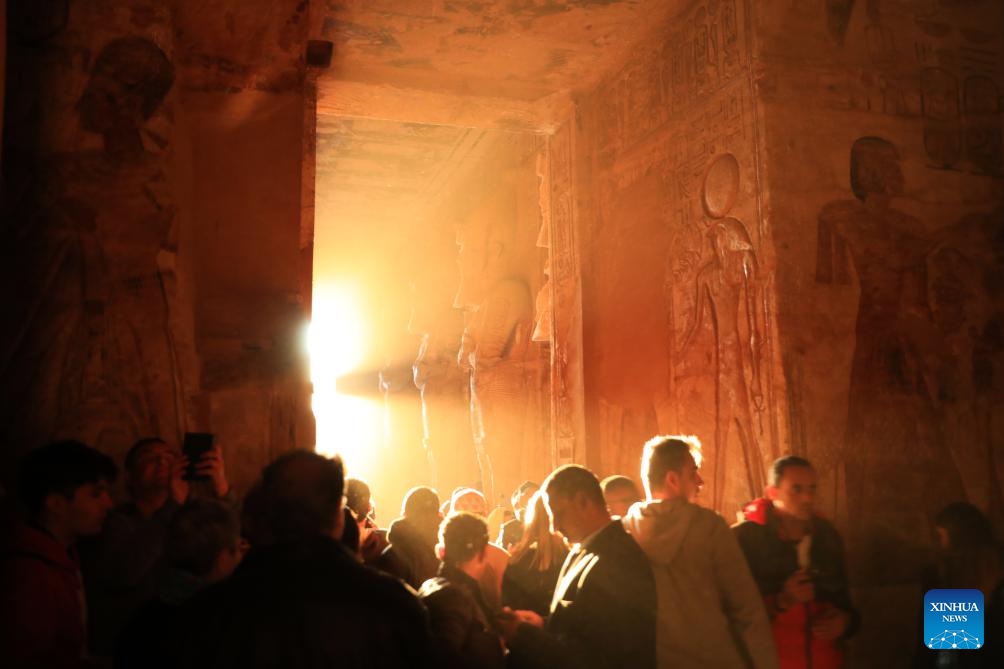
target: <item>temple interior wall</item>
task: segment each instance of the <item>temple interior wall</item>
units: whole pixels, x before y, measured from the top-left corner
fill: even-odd
[[[592,464],[605,474],[621,473],[637,477],[642,443],[656,433],[696,434],[703,441],[707,502],[730,516],[762,488],[762,472],[772,459],[787,449],[787,427],[778,417],[784,414],[785,395],[775,319],[773,246],[760,161],[761,137],[755,93],[746,10],[743,2],[694,3],[657,30],[618,73],[580,103],[584,165],[580,189],[591,196],[581,212],[583,346],[587,448]]]
[[[861,586],[861,603],[872,611],[857,644],[892,661],[910,651],[909,644],[884,644],[897,612],[917,598],[915,582],[930,551],[932,515],[950,501],[964,499],[988,511],[999,524],[1002,517],[1001,370],[1001,234],[1002,171],[1001,100],[1004,10],[999,3],[876,2],[832,4],[829,9],[791,6],[756,13],[758,89],[764,128],[764,164],[777,263],[777,314],[788,402],[788,426],[793,451],[806,453],[821,471],[823,511],[840,522],[851,556],[852,580]]]
[[[53,438],[79,437],[120,458],[135,439],[156,434],[178,443],[185,431],[214,431],[227,457],[230,475],[239,490],[248,487],[266,460],[302,440],[313,441],[301,330],[310,299],[298,281],[301,262],[300,187],[305,90],[301,52],[306,37],[304,9],[293,2],[264,3],[260,12],[231,16],[225,4],[136,2],[20,4],[11,17],[6,115],[4,260],[5,284],[3,424],[4,462],[10,464],[26,449]],[[123,71],[135,81],[142,100],[112,89],[103,103],[97,93]],[[257,36],[250,45],[233,34],[248,31]]]
[[[563,116],[521,89],[496,114],[489,81],[480,80],[464,113],[450,117],[459,94],[448,87],[414,108],[415,119],[384,105],[381,119],[318,114],[317,77],[304,58],[315,2],[180,2],[94,0],[87,3],[19,3],[3,33],[3,224],[0,228],[0,436],[5,484],[24,451],[51,438],[77,436],[121,458],[134,439],[156,433],[177,442],[190,429],[216,432],[238,491],[278,452],[316,442],[302,332],[321,265],[358,262],[377,334],[360,383],[385,406],[391,438],[375,454],[398,472],[385,488],[392,505],[410,485],[432,482],[443,492],[479,481],[478,444],[495,464],[494,498],[566,461],[637,478],[642,443],[656,433],[695,433],[703,442],[704,503],[731,519],[764,486],[767,463],[784,452],[807,456],[820,471],[819,507],[845,534],[859,601],[869,611],[855,653],[891,665],[915,644],[899,612],[915,598],[919,569],[929,555],[931,514],[950,500],[968,499],[1000,523],[1004,513],[1004,290],[1002,91],[1004,78],[1004,6],[993,0],[876,0],[849,2],[702,0],[674,3],[671,17],[651,23],[637,48],[609,47],[622,54],[596,86],[573,93]],[[352,140],[365,147],[383,136],[408,137],[410,150],[464,156],[437,176],[422,205],[380,223],[335,225],[331,255],[314,257],[315,229],[346,214],[321,185],[345,176],[333,157]],[[108,73],[124,71],[139,83],[140,99],[112,91],[122,109],[101,105]],[[399,49],[385,34],[357,31],[337,48]],[[393,170],[376,159],[350,175],[381,183]],[[521,15],[527,26],[558,20],[544,12]],[[556,53],[544,74],[572,57]],[[469,30],[467,41],[498,34]],[[479,18],[477,6],[455,21]]]

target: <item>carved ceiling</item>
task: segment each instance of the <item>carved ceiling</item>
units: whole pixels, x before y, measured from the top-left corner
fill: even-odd
[[[317,203],[322,212],[337,219],[364,220],[372,224],[395,225],[407,217],[413,221],[443,196],[445,190],[460,173],[490,151],[495,133],[479,129],[319,115],[317,131]]]
[[[440,194],[448,181],[469,170],[489,150],[484,129],[550,133],[570,114],[575,93],[590,90],[628,58],[632,48],[681,3],[662,0],[327,0],[311,5],[310,38],[328,40],[335,44],[332,66],[318,74],[317,190],[319,225],[326,216],[393,222],[407,216],[413,218]]]
[[[327,0],[313,12],[311,37],[334,42],[334,65],[321,81],[321,104],[337,110],[369,116],[376,112],[404,121],[449,122],[451,104],[467,110],[451,110],[460,122],[485,124],[524,130],[530,125],[555,121],[545,115],[570,94],[592,89],[612,68],[626,60],[632,48],[683,3],[679,0],[417,0]],[[428,94],[421,103],[402,109],[380,103],[413,92]],[[400,118],[401,113],[414,115],[409,119]]]

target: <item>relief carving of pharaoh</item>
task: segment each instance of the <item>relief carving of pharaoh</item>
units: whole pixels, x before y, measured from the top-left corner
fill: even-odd
[[[533,303],[526,283],[513,275],[510,263],[512,240],[509,228],[515,225],[513,221],[492,221],[479,226],[470,221],[458,233],[460,282],[454,305],[465,310],[465,326],[458,358],[459,364],[470,372],[470,413],[472,433],[481,474],[481,483],[486,496],[493,504],[519,483],[522,450],[528,409],[524,366],[533,322]]]
[[[18,333],[6,345],[4,365],[15,378],[24,378],[23,396],[9,407],[23,406],[22,426],[26,437],[33,439],[74,435],[113,453],[141,435],[180,436],[183,406],[181,376],[171,326],[174,245],[172,234],[174,212],[163,152],[169,141],[146,127],[163,102],[174,81],[173,66],[159,46],[140,36],[109,41],[96,57],[85,88],[75,108],[80,128],[101,138],[101,149],[55,155],[42,169],[31,205],[33,213],[20,221],[20,242],[24,256],[43,271],[43,276],[30,278],[27,312]],[[25,365],[34,366],[32,371],[13,368]]]
[[[422,441],[433,483],[438,489],[448,491],[459,486],[472,486],[478,480],[478,470],[467,422],[469,413],[468,396],[468,375],[457,365],[457,350],[463,333],[463,317],[460,311],[452,308],[452,291],[455,284],[454,272],[444,278],[430,262],[412,280],[412,312],[407,331],[421,336],[418,354],[412,368],[415,386],[420,390],[422,406]]]
[[[818,218],[816,282],[823,284],[849,284],[855,275],[859,294],[842,463],[847,507],[851,523],[850,541],[856,541],[862,565],[869,564],[864,578],[893,583],[909,572],[901,562],[880,575],[872,557],[892,551],[909,555],[924,543],[928,518],[944,503],[962,494],[960,475],[946,454],[945,437],[931,361],[945,348],[927,299],[927,266],[938,239],[922,221],[896,206],[905,186],[899,150],[885,138],[872,136],[857,138],[850,150],[850,185],[854,198],[831,201],[822,208]],[[872,482],[894,478],[910,490],[924,490],[922,504]],[[888,526],[880,527],[864,510],[880,508]],[[942,255],[944,270],[951,255],[947,247]],[[946,273],[941,282],[952,281]]]

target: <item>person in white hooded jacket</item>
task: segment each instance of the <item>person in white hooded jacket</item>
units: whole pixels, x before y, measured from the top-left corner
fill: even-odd
[[[639,544],[652,564],[657,589],[657,667],[664,668],[730,669],[735,668],[776,669],[778,660],[765,607],[740,547],[725,521],[713,511],[692,503],[703,484],[699,471],[700,442],[694,437],[660,436],[647,441],[640,470],[648,501],[636,503],[622,520],[625,528]]]

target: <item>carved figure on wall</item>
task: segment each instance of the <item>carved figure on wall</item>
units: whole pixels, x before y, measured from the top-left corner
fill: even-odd
[[[996,83],[988,76],[973,76],[965,79],[963,93],[963,105],[965,117],[965,141],[967,158],[979,173],[994,175],[1000,175],[1004,166],[1004,144],[1002,140],[1000,95]]]
[[[171,292],[174,251],[171,235],[173,209],[162,157],[146,152],[143,141],[144,125],[161,105],[173,82],[173,66],[160,48],[148,39],[136,37],[113,40],[100,51],[76,109],[82,129],[102,136],[102,150],[58,156],[43,170],[29,214],[22,219],[21,242],[28,266],[43,267],[43,276],[25,276],[32,286],[21,327],[7,343],[2,370],[24,380],[20,422],[29,438],[40,439],[72,435],[113,451],[141,436],[153,434],[180,438],[183,404],[179,366],[170,325]],[[164,148],[165,139],[151,136]]]
[[[512,277],[509,265],[512,243],[505,231],[513,222],[494,221],[477,226],[469,222],[458,234],[460,282],[454,306],[465,309],[465,326],[458,358],[459,364],[470,372],[471,427],[485,495],[493,504],[519,483],[524,431],[529,399],[526,391],[525,362],[533,316],[533,307],[528,287],[522,280]]]
[[[896,62],[898,55],[893,32],[888,26],[883,23],[878,0],[866,0],[865,12],[868,18],[868,24],[865,30],[865,41],[870,59],[874,65],[883,66]]]
[[[715,338],[715,375],[716,393],[714,449],[708,460],[714,486],[712,503],[715,509],[723,509],[727,484],[726,473],[736,461],[728,449],[730,438],[737,439],[747,487],[741,494],[752,498],[763,490],[766,461],[758,440],[754,413],[765,410],[760,374],[764,329],[757,303],[760,292],[758,281],[758,263],[752,240],[744,224],[729,215],[737,198],[739,186],[739,166],[735,156],[727,153],[718,157],[708,169],[702,187],[702,205],[714,256],[697,271],[693,321],[688,326],[676,358],[677,362],[685,356],[703,325],[705,314],[709,310]]]
[[[893,199],[902,194],[904,185],[897,149],[881,137],[862,137],[855,141],[851,150],[850,182],[856,200],[838,200],[825,205],[819,216],[817,282],[826,283],[849,281],[848,265],[854,268],[860,289],[842,461],[845,478],[846,504],[861,563],[871,571],[861,577],[876,577],[887,583],[911,577],[909,565],[897,564],[878,574],[884,561],[875,559],[878,554],[910,555],[911,547],[922,546],[928,537],[925,509],[930,513],[962,492],[955,469],[948,460],[930,389],[930,371],[923,363],[941,349],[941,338],[931,319],[926,303],[925,265],[932,243],[925,238],[920,220],[892,207]],[[903,495],[901,490],[916,490],[918,499]]]
[[[998,438],[992,422],[1003,400],[999,364],[1004,346],[1001,327],[1004,322],[1004,299],[998,278],[1004,270],[1004,239],[1001,235],[1004,207],[991,212],[967,215],[957,224],[937,234],[939,244],[927,259],[928,303],[936,327],[944,338],[937,357],[925,363],[933,371],[933,397],[951,455],[965,489],[968,500],[995,515],[1004,511],[1004,478],[995,457]]]
[[[856,0],[826,0],[826,17],[827,29],[831,36],[837,43],[843,45],[850,21],[854,6]]]
[[[437,309],[433,318],[425,318],[416,306],[408,328],[409,332],[422,335],[417,357],[412,367],[414,384],[421,392],[422,443],[428,461],[432,484],[440,489],[451,490],[457,486],[473,486],[479,477],[469,424],[468,377],[458,365],[456,356],[463,330],[463,320],[460,312],[450,308],[447,301],[445,309]]]
[[[942,68],[924,68],[922,75],[922,104],[924,119],[924,145],[928,156],[935,166],[942,168],[952,168],[962,155],[961,131],[958,96],[958,83],[955,77]]]
[[[536,295],[534,309],[534,325],[531,337],[532,341],[542,343],[552,341],[553,314],[551,274],[551,263],[549,258],[544,267],[545,281]],[[550,246],[548,226],[546,218],[539,231],[536,247],[550,250]]]

